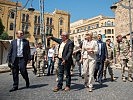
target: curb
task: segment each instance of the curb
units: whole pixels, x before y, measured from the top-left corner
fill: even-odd
[[[12,72],[11,71],[11,69],[7,66],[3,66],[3,68],[0,68],[0,73]],[[31,66],[27,66],[27,69],[31,69],[33,67]],[[4,67],[5,67],[5,68],[4,69]]]

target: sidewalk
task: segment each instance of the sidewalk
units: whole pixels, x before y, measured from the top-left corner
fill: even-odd
[[[9,68],[7,63],[5,64],[0,65],[0,73],[10,72],[10,68]],[[29,64],[27,66],[28,69],[33,67]]]
[[[0,65],[0,73],[9,72],[10,70],[10,68],[9,68],[7,63],[5,64]]]

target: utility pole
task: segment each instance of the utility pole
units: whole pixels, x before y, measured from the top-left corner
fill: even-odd
[[[44,48],[46,49],[46,36],[44,30],[44,22],[45,24],[44,19],[44,0],[40,0],[40,33],[42,37],[42,43]]]
[[[16,5],[15,11],[15,15],[14,26],[14,32],[13,39],[15,39],[16,29],[16,24],[17,16],[17,12],[18,8],[17,10],[18,4],[18,0],[17,0]]]

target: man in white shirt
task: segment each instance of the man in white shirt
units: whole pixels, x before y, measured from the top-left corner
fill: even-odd
[[[59,92],[57,91],[62,90],[63,83],[64,73],[65,71],[66,79],[66,88],[65,86],[64,91],[68,91],[70,90],[71,82],[71,76],[70,71],[72,63],[72,56],[74,44],[73,41],[72,42],[69,38],[69,33],[65,32],[62,32],[61,37],[61,39],[56,38],[52,36],[47,38],[51,39],[59,44],[59,49],[58,56],[59,60],[58,67],[59,71],[58,78],[58,82],[57,86],[52,90],[55,92]]]

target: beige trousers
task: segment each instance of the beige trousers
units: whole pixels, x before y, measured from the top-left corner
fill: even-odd
[[[85,59],[83,65],[84,71],[85,85],[86,83],[89,87],[93,87],[94,77],[94,71],[96,62],[95,59]],[[89,74],[89,78],[88,76]]]

